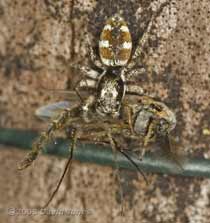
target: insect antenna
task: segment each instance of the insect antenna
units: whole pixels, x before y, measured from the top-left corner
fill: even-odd
[[[125,151],[118,149],[119,152],[127,158],[130,162],[138,171],[142,176],[144,179],[147,185],[149,185],[149,183],[144,173],[143,172],[135,162]]]
[[[73,157],[73,152],[76,142],[76,136],[74,136],[70,149],[70,155],[65,165],[64,171],[63,172],[61,176],[55,189],[51,195],[48,201],[47,202],[42,208],[47,208],[50,203],[51,202],[58,191],[63,180],[67,172],[68,169],[69,171],[72,163]]]
[[[63,98],[71,99],[71,101],[75,101],[75,103],[78,99],[78,97],[75,91],[72,90],[58,89],[42,88],[43,91],[48,94],[52,95],[52,94],[56,96],[61,96]],[[84,94],[84,92],[81,93]]]

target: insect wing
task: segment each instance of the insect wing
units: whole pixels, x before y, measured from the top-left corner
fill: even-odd
[[[63,101],[59,102],[47,105],[41,107],[35,111],[35,115],[42,120],[47,121],[48,121],[54,118],[62,111],[67,108],[69,108],[71,107],[71,103],[68,101]]]
[[[158,145],[161,149],[163,158],[165,158],[173,163],[175,168],[174,171],[177,172],[183,171],[183,167],[184,161],[182,157],[178,152],[176,147],[177,147],[174,140],[173,141],[170,135],[166,135],[164,136],[158,136],[156,141]]]

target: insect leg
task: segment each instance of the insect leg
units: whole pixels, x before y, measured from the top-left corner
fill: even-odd
[[[68,120],[69,116],[70,118],[71,110],[69,109],[65,109],[58,118],[57,120],[52,121],[48,128],[46,132],[41,133],[40,137],[33,143],[32,147],[32,151],[28,153],[26,157],[21,161],[18,167],[19,170],[25,169],[26,168],[32,164],[32,163],[37,157],[41,150],[43,150],[45,144],[50,140],[51,136],[56,130],[61,129],[65,126],[65,124]]]
[[[132,121],[132,108],[127,105],[127,107],[125,104],[125,107],[127,115],[128,119],[127,117],[128,121],[127,119],[129,127],[131,131],[132,135],[136,135],[135,134]]]
[[[111,129],[108,129],[107,131],[107,135],[109,139],[111,146],[111,147],[113,151],[115,167],[115,175],[117,179],[119,187],[120,194],[121,206],[121,213],[123,216],[124,210],[124,205],[123,192],[121,184],[120,176],[119,171],[119,167],[117,161],[117,147],[116,142],[113,138],[112,136]]]
[[[126,157],[137,170],[142,176],[144,179],[147,185],[149,185],[148,181],[144,173],[134,161],[127,153],[123,150],[118,149],[119,152]]]
[[[65,165],[64,171],[63,172],[61,176],[55,189],[47,202],[43,207],[44,208],[46,208],[50,203],[53,199],[57,192],[58,191],[68,169],[70,172],[71,168],[71,167],[73,159],[73,152],[75,148],[77,139],[76,129],[73,129],[70,136],[71,141],[72,141],[69,148],[70,150],[70,155]]]
[[[149,142],[153,141],[154,137],[155,137],[154,132],[154,131],[156,124],[155,120],[151,119],[150,121],[146,135],[144,138],[143,149],[141,153],[141,157],[142,159],[146,151],[147,145],[148,147]]]

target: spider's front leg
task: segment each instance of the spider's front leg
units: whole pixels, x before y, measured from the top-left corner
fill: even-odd
[[[88,57],[90,65],[89,66],[85,65],[77,64],[71,64],[70,66],[75,69],[81,71],[81,76],[74,86],[73,87],[74,90],[79,98],[80,98],[81,102],[84,102],[84,100],[80,92],[83,90],[95,89],[96,88],[96,84],[99,76],[103,74],[106,69],[101,62],[99,58],[98,58],[91,45],[90,42],[89,38],[87,36],[88,48]],[[91,64],[94,65],[94,66],[96,69],[91,68]],[[99,71],[100,69],[100,73]]]
[[[123,117],[126,117],[124,121],[125,121],[127,122],[129,127],[129,131],[131,132],[131,135],[135,135],[135,134],[133,126],[133,122],[132,118],[133,112],[132,108],[130,107],[128,103],[124,103],[123,105],[123,109],[124,111],[122,112],[126,115]]]
[[[96,71],[87,67],[83,66],[81,67],[77,67],[82,71],[82,75],[76,83],[73,89],[76,93],[79,98],[80,98],[81,102],[84,102],[84,100],[81,94],[81,91],[85,91],[90,89],[94,89],[96,88],[97,78],[100,74]]]
[[[128,95],[132,95],[143,96],[145,93],[144,89],[140,86],[139,85],[129,84],[127,85],[126,94]]]
[[[102,64],[100,59],[99,59],[92,46],[91,45],[89,37],[87,38],[88,44],[88,52],[90,53],[88,53],[90,61],[94,66],[100,69],[104,70],[105,68],[103,64]]]
[[[21,170],[25,169],[26,168],[31,165],[33,161],[37,158],[38,154],[42,151],[45,145],[50,141],[51,137],[56,130],[59,130],[64,128],[71,114],[71,110],[69,109],[65,109],[56,120],[53,120],[51,124],[50,124],[46,132],[41,133],[40,137],[33,143],[32,147],[32,151],[28,153],[26,157],[19,163],[18,169]]]

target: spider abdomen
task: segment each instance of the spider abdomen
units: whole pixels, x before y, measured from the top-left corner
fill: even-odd
[[[107,20],[106,24],[103,29],[100,36],[99,47],[99,52],[102,63],[106,65],[107,66],[125,66],[130,58],[132,47],[132,41],[130,32],[126,23],[122,17],[116,14]]]

